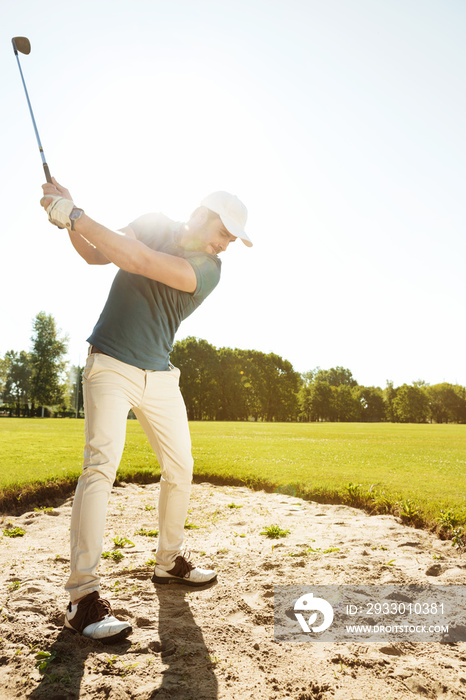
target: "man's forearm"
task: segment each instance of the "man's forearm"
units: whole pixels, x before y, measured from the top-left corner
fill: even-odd
[[[152,250],[139,241],[110,230],[83,214],[75,223],[75,233],[93,245],[103,256],[123,270],[150,278],[182,291],[194,292],[197,285],[196,275],[191,265],[183,258]]]
[[[69,231],[70,240],[75,250],[88,264],[97,265],[107,264],[111,261],[93,245],[75,231]]]

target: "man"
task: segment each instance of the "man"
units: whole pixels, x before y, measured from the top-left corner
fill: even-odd
[[[217,254],[226,250],[229,244],[240,237],[247,246],[253,246],[244,229],[248,210],[237,197],[225,192],[216,192],[205,198],[186,224],[176,223],[161,214],[144,215],[119,232],[112,231],[93,220],[73,204],[70,193],[54,179],[43,187],[44,195],[41,202],[53,224],[67,229],[74,248],[90,264],[113,263],[119,267],[103,310],[89,338],[89,354],[83,375],[86,440],[83,469],[74,498],[71,520],[71,570],[66,586],[70,599],[64,625],[73,631],[104,642],[114,642],[128,636],[132,630],[129,624],[113,617],[109,601],[99,598],[100,579],[97,572],[102,550],[107,504],[124,446],[128,411],[132,409],[147,435],[161,467],[159,506],[159,535],[153,581],[159,584],[176,583],[202,587],[215,581],[217,572],[198,568],[183,556],[182,550],[192,477],[193,459],[185,405],[179,390],[179,370],[170,364],[169,356],[175,334],[182,320],[196,309],[219,282],[221,264]]]

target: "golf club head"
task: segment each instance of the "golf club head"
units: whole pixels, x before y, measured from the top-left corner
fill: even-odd
[[[15,52],[19,51],[23,54],[27,55],[31,52],[31,47],[29,39],[25,37],[12,37],[12,42]]]

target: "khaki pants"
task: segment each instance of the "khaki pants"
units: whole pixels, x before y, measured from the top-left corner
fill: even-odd
[[[89,354],[83,376],[86,444],[84,452],[83,473],[79,479],[74,499],[71,518],[71,573],[65,587],[73,601],[99,589],[100,579],[96,573],[101,557],[108,500],[124,448],[128,412],[132,408],[144,430],[157,457],[161,470],[159,505],[159,536],[156,556],[158,565],[167,570],[171,569],[182,548],[192,479],[193,463],[186,410],[179,388],[179,371],[176,367],[166,371],[148,371],[137,368],[103,354]]]

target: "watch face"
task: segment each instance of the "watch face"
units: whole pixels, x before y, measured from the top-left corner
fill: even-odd
[[[83,213],[83,210],[78,208],[74,208],[71,213],[69,218],[72,220],[76,220],[80,218],[80,217]]]

